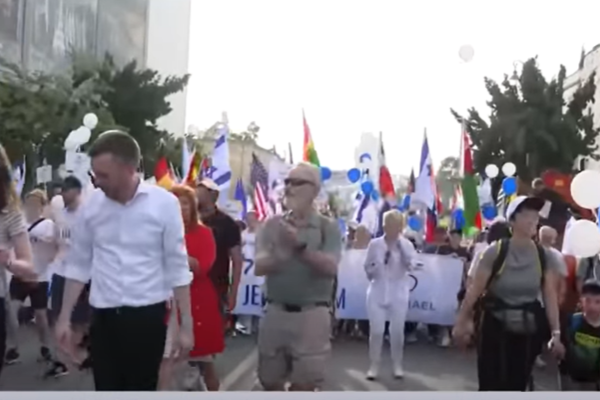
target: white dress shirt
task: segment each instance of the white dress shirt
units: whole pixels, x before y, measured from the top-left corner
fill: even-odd
[[[382,236],[371,241],[368,248],[364,267],[370,282],[368,290],[374,295],[378,297],[378,303],[383,306],[387,306],[393,303],[397,296],[404,296],[409,288],[408,272],[416,266],[416,257],[417,253],[410,241],[403,237],[399,237],[395,246],[388,247],[388,245]],[[389,256],[385,255],[389,252]]]
[[[179,202],[174,195],[159,187],[140,182],[136,194],[126,205],[110,200],[100,189],[92,192],[84,205],[71,236],[71,245],[65,261],[65,277],[86,283],[91,279],[90,304],[96,308],[110,308],[126,306],[137,307],[150,305],[169,300],[174,288],[189,285],[193,277],[189,268],[184,236],[184,229]]]

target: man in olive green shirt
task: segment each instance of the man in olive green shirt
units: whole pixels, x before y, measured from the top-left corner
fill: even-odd
[[[258,341],[259,357],[258,378],[266,391],[282,391],[289,380],[291,384],[290,391],[313,391],[319,388],[323,380],[327,361],[331,352],[330,335],[331,330],[330,309],[333,286],[341,253],[342,241],[337,223],[317,212],[312,205],[321,188],[319,169],[309,164],[300,164],[291,170],[285,182],[285,198],[286,214],[275,216],[267,220],[257,233],[256,242],[255,273],[259,276],[264,276],[268,303],[261,323]]]

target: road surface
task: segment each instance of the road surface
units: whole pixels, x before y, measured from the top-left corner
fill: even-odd
[[[333,345],[333,355],[323,391],[470,391],[476,390],[475,356],[471,353],[463,353],[453,349],[441,349],[424,341],[406,346],[404,368],[406,377],[402,380],[392,379],[389,357],[385,357],[379,378],[376,382],[367,381],[364,376],[368,363],[366,342],[349,339],[337,339]],[[0,382],[0,390],[7,391],[86,391],[93,390],[93,383],[89,373],[74,372],[62,378],[45,380],[41,378],[44,366],[35,362],[38,355],[38,346],[31,327],[22,327],[22,336],[21,363],[4,368]],[[257,354],[254,337],[237,337],[228,339],[226,352],[217,359],[217,366],[222,382],[222,390],[233,391],[260,390],[256,377]],[[549,367],[535,372],[536,391],[556,390],[556,380],[552,372],[554,368]]]

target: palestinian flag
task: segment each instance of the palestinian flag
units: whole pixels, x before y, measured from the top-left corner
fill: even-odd
[[[166,158],[162,156],[155,165],[154,174],[155,179],[158,186],[162,187],[167,190],[171,189],[175,183],[175,180],[174,180]]]
[[[304,130],[303,153],[303,161],[308,162],[318,167],[320,167],[319,159],[313,142],[310,130],[303,111],[303,124]]]
[[[461,183],[463,207],[463,212],[465,220],[463,231],[468,232],[472,227],[482,230],[482,221],[477,190],[477,183],[474,170],[470,138],[464,125],[462,125],[461,156]]]

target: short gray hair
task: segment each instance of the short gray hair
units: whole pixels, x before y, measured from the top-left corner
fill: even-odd
[[[321,176],[320,169],[316,166],[310,163],[306,162],[299,162],[293,169],[298,169],[306,171],[310,175],[310,179],[314,184],[319,191],[321,187]]]

